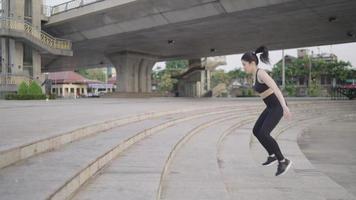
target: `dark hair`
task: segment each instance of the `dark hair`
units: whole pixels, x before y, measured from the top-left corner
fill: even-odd
[[[257,56],[258,53],[263,53],[260,56],[260,60],[264,63],[269,64],[269,55],[267,47],[263,46],[261,46],[254,51],[256,52],[248,52],[244,53],[241,59],[242,60],[246,61],[250,63],[254,61],[256,64],[257,66],[259,62],[259,60]]]

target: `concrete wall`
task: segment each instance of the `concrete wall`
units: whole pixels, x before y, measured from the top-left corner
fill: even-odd
[[[15,74],[22,74],[23,72],[23,43],[21,42],[17,42],[16,40],[15,45],[15,60],[14,65],[12,69],[12,73]]]

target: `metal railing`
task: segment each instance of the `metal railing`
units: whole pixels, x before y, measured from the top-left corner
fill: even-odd
[[[3,87],[7,85],[18,85],[23,82],[25,82],[29,83],[29,81],[33,80],[33,78],[27,75],[22,74],[24,75],[5,74],[0,74],[0,85]]]
[[[52,6],[50,10],[50,16],[65,12],[69,10],[77,8],[91,4],[98,2],[105,1],[103,0],[72,0],[55,6]]]
[[[39,30],[35,28],[30,24],[26,22],[7,18],[1,18],[0,21],[0,28],[3,29],[10,29],[24,32],[33,38],[40,40],[42,44],[43,44],[51,48],[65,50],[71,50],[72,45],[71,41],[57,38],[54,37],[41,30]]]

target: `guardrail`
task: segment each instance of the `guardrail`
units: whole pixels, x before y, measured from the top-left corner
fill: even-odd
[[[39,30],[35,28],[30,24],[25,22],[7,18],[1,18],[0,21],[0,28],[3,29],[10,29],[20,31],[22,31],[26,33],[32,37],[41,41],[41,43],[51,48],[58,49],[67,50],[71,50],[72,46],[72,45],[71,41],[57,38],[54,37],[41,30]]]
[[[1,74],[0,77],[0,84],[1,86],[10,85],[18,85],[24,81],[28,83],[29,81],[33,80],[33,78],[29,76],[25,75],[21,75],[7,74]]]
[[[81,7],[87,5],[102,1],[105,1],[103,0],[72,0],[67,2],[51,7],[50,12],[50,16],[65,12],[69,10]]]

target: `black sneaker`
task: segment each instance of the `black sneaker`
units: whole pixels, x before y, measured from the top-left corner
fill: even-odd
[[[277,160],[276,156],[270,157],[272,156],[268,156],[266,162],[262,163],[262,165],[267,166],[271,165],[277,162]]]
[[[276,174],[275,175],[277,176],[285,174],[289,169],[291,167],[292,163],[293,162],[287,159],[286,158],[284,162],[279,162]]]

